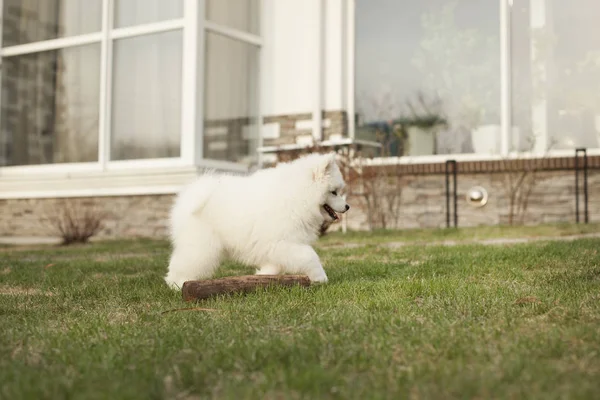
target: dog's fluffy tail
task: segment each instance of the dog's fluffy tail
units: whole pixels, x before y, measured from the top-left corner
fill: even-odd
[[[197,215],[201,213],[218,183],[217,178],[210,172],[205,174],[192,183],[185,187],[178,195],[171,210],[170,217],[170,232],[172,239],[180,232],[184,224],[195,214]]]

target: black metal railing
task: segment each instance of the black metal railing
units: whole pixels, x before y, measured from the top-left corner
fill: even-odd
[[[457,199],[457,165],[456,160],[447,160],[445,166],[445,177],[446,199],[446,222],[448,229],[451,225],[451,219],[450,198],[454,199],[453,200],[453,221],[454,227],[458,226]],[[453,179],[452,190],[452,196],[450,190],[450,174],[452,174]]]
[[[588,166],[587,149],[583,148],[579,148],[575,150],[574,168],[575,172],[575,205],[576,223],[580,223],[580,174],[583,173],[583,187],[584,209],[584,223],[589,223],[589,216],[588,205],[589,201],[588,182]],[[583,159],[583,165],[580,165],[580,160]],[[580,157],[579,153],[583,153],[583,157]]]

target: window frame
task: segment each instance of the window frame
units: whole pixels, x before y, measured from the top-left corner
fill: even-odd
[[[0,61],[6,57],[17,56],[90,44],[100,44],[100,94],[98,141],[98,160],[93,162],[5,166],[0,166],[0,176],[14,177],[23,176],[43,178],[46,174],[61,175],[72,173],[80,174],[104,172],[108,174],[131,171],[131,175],[139,175],[139,171],[152,170],[162,171],[188,169],[195,172],[200,168],[212,168],[236,172],[248,172],[248,167],[240,163],[203,158],[203,116],[205,45],[205,32],[210,31],[257,47],[259,52],[258,83],[259,89],[262,70],[262,19],[260,24],[261,32],[257,35],[231,28],[205,19],[205,0],[183,0],[183,17],[118,28],[113,28],[114,20],[115,0],[102,0],[101,31],[5,47],[0,47]],[[182,31],[182,58],[181,101],[180,156],[171,158],[158,158],[123,160],[110,160],[113,50],[115,40],[172,31]],[[260,18],[263,14],[264,1],[260,1]],[[259,124],[263,122],[260,107],[258,113]],[[260,105],[260,89],[256,98]],[[0,11],[4,2],[0,0]],[[259,133],[259,147],[262,139]],[[0,74],[0,89],[2,84]]]

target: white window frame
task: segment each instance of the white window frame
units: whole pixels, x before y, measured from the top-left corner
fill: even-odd
[[[101,31],[92,33],[0,48],[1,58],[96,43],[100,44],[100,95],[98,141],[98,160],[93,162],[8,166],[0,166],[0,198],[62,197],[67,196],[100,196],[112,193],[127,194],[142,194],[172,192],[185,181],[193,178],[200,169],[217,169],[240,173],[248,172],[248,167],[239,163],[203,158],[204,50],[205,32],[210,31],[256,46],[259,51],[258,80],[262,71],[262,20],[260,33],[256,35],[205,20],[205,0],[183,0],[183,17],[119,28],[114,28],[114,0],[102,0],[102,20]],[[180,140],[180,156],[172,158],[117,160],[110,160],[113,49],[114,40],[171,31],[182,31],[182,100]],[[155,174],[178,175],[171,184],[154,187],[152,182],[139,187],[139,177],[146,174],[153,170]],[[37,183],[52,179],[61,179],[62,188],[34,190],[12,189],[17,178],[25,180],[30,187],[38,187]],[[72,175],[83,176],[104,177],[105,185],[101,188],[90,188],[82,186],[86,181],[69,179]],[[131,190],[121,187],[116,189],[110,186],[115,176],[131,180]],[[262,126],[262,114],[259,108],[258,122]],[[262,0],[259,5],[262,17],[264,4]],[[4,3],[0,0],[0,11]]]
[[[479,161],[524,158],[538,158],[542,156],[555,157],[574,157],[575,149],[548,150],[545,155],[541,152],[518,152],[510,150],[510,140],[512,120],[512,100],[511,83],[512,77],[511,40],[511,9],[513,5],[513,0],[498,0],[498,6],[500,10],[500,73],[499,77],[500,83],[500,120],[501,146],[499,154],[469,153],[392,157],[385,157],[373,163],[380,164],[400,163],[405,164],[440,163],[448,160],[465,161]],[[356,78],[355,67],[356,33],[355,25],[356,21],[356,0],[348,0],[348,7],[346,15],[347,55],[347,95],[348,136],[354,140],[356,127],[355,114],[355,82]],[[586,150],[588,155],[600,155],[600,148],[590,148]]]

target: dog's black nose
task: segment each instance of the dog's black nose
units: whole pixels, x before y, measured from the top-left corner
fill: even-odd
[[[345,209],[347,212],[350,208],[350,206],[348,205],[347,206],[346,204]]]

